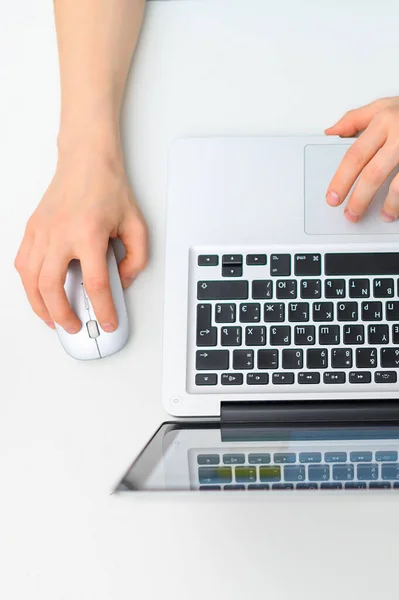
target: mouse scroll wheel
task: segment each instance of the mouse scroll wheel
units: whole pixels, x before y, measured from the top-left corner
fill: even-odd
[[[97,322],[95,320],[91,320],[86,323],[87,330],[90,338],[96,338],[100,336],[100,333]]]

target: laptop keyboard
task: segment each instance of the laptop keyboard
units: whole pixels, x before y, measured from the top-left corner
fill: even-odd
[[[398,452],[388,450],[343,452],[338,450],[325,452],[249,452],[197,454],[198,485],[200,490],[273,490],[374,489],[399,489],[399,473]]]
[[[191,305],[189,345],[191,356],[188,377],[189,390],[196,393],[229,393],[235,391],[254,393],[272,388],[276,391],[302,391],[316,385],[334,392],[340,386],[354,387],[364,385],[387,390],[396,388],[399,364],[399,252],[318,252],[313,250],[305,253],[281,251],[221,253],[195,252],[192,261],[191,277],[195,301]]]

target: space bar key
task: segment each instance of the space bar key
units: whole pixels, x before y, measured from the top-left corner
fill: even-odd
[[[248,299],[248,282],[243,280],[233,281],[199,281],[197,285],[197,296],[198,300],[223,300]]]

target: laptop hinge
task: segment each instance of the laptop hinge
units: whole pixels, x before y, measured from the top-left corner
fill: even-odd
[[[256,402],[221,402],[221,425],[250,424],[281,425],[289,423],[299,425],[315,423],[325,424],[336,423],[388,423],[399,422],[399,399],[387,400],[354,401],[349,399],[337,401],[278,401]]]

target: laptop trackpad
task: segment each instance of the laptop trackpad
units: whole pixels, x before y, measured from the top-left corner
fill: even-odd
[[[379,234],[384,233],[397,235],[399,231],[399,220],[392,223],[387,223],[382,220],[379,214],[388,190],[389,185],[394,176],[398,173],[399,169],[395,170],[376,195],[365,216],[359,223],[353,224],[347,221],[343,214],[346,202],[338,208],[331,207],[326,203],[325,196],[327,188],[349,145],[343,144],[314,144],[306,146],[304,151],[305,185],[305,233],[310,234]]]

